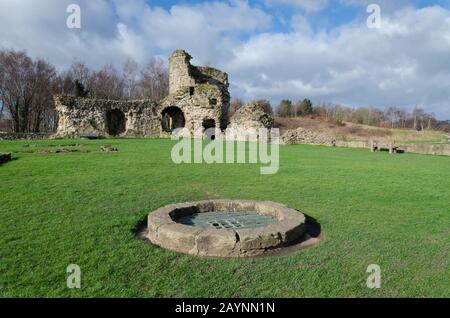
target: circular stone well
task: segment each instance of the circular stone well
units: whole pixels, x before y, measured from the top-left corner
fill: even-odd
[[[261,255],[278,248],[288,246],[295,243],[305,235],[305,215],[282,204],[266,201],[228,200],[207,200],[195,202],[175,204],[162,207],[149,214],[147,238],[154,244],[167,249],[183,253],[201,256],[230,257],[244,257]]]

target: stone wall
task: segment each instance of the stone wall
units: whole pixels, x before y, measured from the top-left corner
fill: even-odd
[[[338,140],[336,141],[336,145],[337,147],[356,148],[370,148],[370,142],[367,140],[360,140],[348,141]]]
[[[407,153],[426,154],[431,155],[435,155],[450,156],[450,144],[408,144],[404,145],[400,145],[400,149],[404,150]]]
[[[301,128],[287,130],[281,137],[280,143],[285,144],[306,144],[321,145],[334,146],[336,142],[334,138],[330,136],[324,134],[320,134],[300,127]]]
[[[350,141],[334,140],[334,138],[326,135],[316,133],[302,128],[300,128],[293,130],[287,130],[281,137],[281,144],[305,144],[322,145],[342,147],[353,148],[365,148],[370,149],[370,143],[368,140],[354,141]],[[395,144],[398,148],[406,153],[410,153],[430,155],[450,156],[450,144]]]
[[[49,138],[52,134],[48,133],[24,133],[4,132],[0,132],[0,140],[34,140],[45,139]]]
[[[88,133],[97,134],[104,136],[116,135],[139,136],[145,136],[156,135],[160,132],[157,111],[157,104],[148,100],[117,101],[111,100],[93,99],[70,96],[56,96],[55,101],[56,109],[59,115],[58,129],[55,136],[64,136],[73,137]],[[120,127],[114,131],[115,125],[113,117],[118,115],[123,114],[123,119],[118,119]]]

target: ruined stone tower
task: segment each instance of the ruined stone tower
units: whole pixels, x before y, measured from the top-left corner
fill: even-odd
[[[195,85],[195,81],[189,72],[190,72],[190,61],[192,58],[188,53],[182,50],[175,50],[169,59],[169,94],[173,94],[178,90],[184,87],[187,87]]]
[[[155,136],[168,135],[176,128],[187,128],[192,132],[196,132],[211,128],[225,129],[228,124],[228,112],[230,97],[228,90],[228,76],[225,72],[209,67],[194,66],[189,62],[192,58],[188,53],[182,50],[175,50],[169,59],[169,95],[161,101],[140,100],[136,101],[119,101],[94,99],[71,96],[55,96],[56,109],[59,115],[59,121],[57,135],[62,136],[79,136],[83,134],[96,134],[102,136]]]
[[[183,126],[191,130],[196,130],[217,127],[215,128],[225,129],[228,123],[228,110],[230,99],[228,88],[228,76],[226,73],[211,67],[201,67],[192,65],[190,61],[192,57],[186,52],[182,50],[175,50],[169,59],[169,96],[161,102],[163,119],[165,115],[165,109],[171,107],[171,113],[168,113],[170,122],[174,124],[174,121],[178,123],[178,127],[170,127],[167,131],[181,126],[181,111],[184,118]]]

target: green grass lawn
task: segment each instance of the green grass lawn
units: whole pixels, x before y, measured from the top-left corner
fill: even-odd
[[[0,152],[13,152],[15,160],[0,166],[0,295],[4,297],[56,296],[83,297],[103,296],[156,297],[300,297],[449,297],[450,291],[450,158],[409,154],[391,155],[384,153],[371,153],[367,150],[298,145],[280,147],[280,171],[274,175],[260,175],[259,165],[239,164],[191,165],[175,165],[169,157],[173,141],[153,139],[110,139],[105,141],[67,140],[0,142]],[[243,259],[199,258],[159,249],[134,237],[133,229],[150,211],[170,203],[198,200],[207,198],[217,198],[270,200],[284,203],[313,217],[321,224],[323,239],[319,245],[284,256]],[[66,267],[72,263],[79,264],[82,274],[82,289],[68,289]],[[382,271],[381,289],[366,288],[368,264],[379,264]],[[76,153],[37,154],[35,150],[65,147],[80,149]],[[98,151],[100,144],[111,144],[119,149],[119,153],[102,153]]]

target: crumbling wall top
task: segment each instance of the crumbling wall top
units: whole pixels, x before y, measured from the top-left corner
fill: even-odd
[[[212,67],[191,65],[190,60],[193,58],[186,51],[178,49],[173,52],[169,59],[169,94],[174,94],[185,87],[190,87],[195,85],[208,83],[214,85],[227,89],[229,85],[228,78],[228,74]]]
[[[267,112],[261,104],[256,101],[252,101],[238,109],[231,119],[231,126],[242,127],[265,128],[269,129],[273,127],[274,121],[272,115]]]
[[[196,67],[199,73],[201,73],[202,77],[197,80],[203,81],[201,80],[208,82],[208,78],[210,82],[212,80],[211,79],[218,82],[218,84],[221,84],[228,88],[229,84],[228,79],[228,74],[215,68],[203,66],[198,66]]]
[[[79,97],[72,95],[66,95],[55,95],[54,97],[55,105],[61,107],[61,106],[66,107],[69,109],[74,109],[72,108],[92,110],[97,109],[103,109],[118,108],[116,109],[141,108],[145,107],[152,108],[156,108],[157,103],[153,101],[148,99],[138,100],[117,100],[105,99],[91,98]]]
[[[185,58],[189,61],[192,59],[192,56],[184,50],[180,49],[176,49],[172,54],[170,58],[184,57]]]

